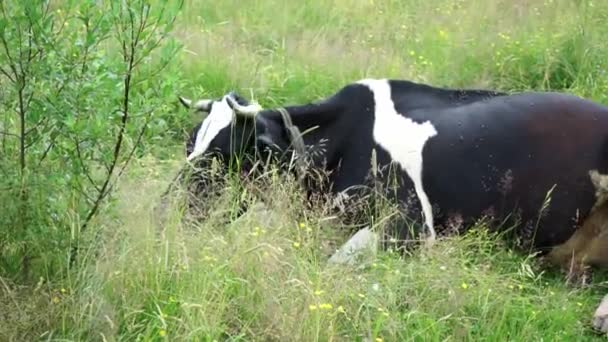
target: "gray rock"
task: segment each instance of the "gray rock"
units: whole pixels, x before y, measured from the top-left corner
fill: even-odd
[[[593,322],[593,326],[595,329],[604,333],[608,333],[608,295],[606,295],[598,307],[594,315]]]
[[[361,263],[361,259],[368,255],[374,256],[377,248],[378,236],[367,227],[360,230],[354,235],[333,254],[327,262],[331,264],[341,264],[354,265],[357,263]]]

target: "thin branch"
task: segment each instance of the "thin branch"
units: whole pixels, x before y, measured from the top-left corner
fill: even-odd
[[[81,70],[81,76],[85,76],[84,75],[87,69],[88,62],[88,58],[89,46],[86,44],[84,44],[83,50],[83,56]],[[88,36],[89,32],[90,29],[88,20],[86,20],[85,23],[85,39],[86,41],[86,36]]]
[[[2,67],[0,65],[0,73],[4,75],[6,77],[13,83],[15,83],[15,79]]]
[[[38,169],[47,156],[51,149],[54,147],[56,139],[58,135],[54,135],[51,139],[51,141],[47,147],[44,151],[36,166],[36,169]]]
[[[12,83],[17,83],[19,79],[19,73],[18,73],[14,64],[13,59],[9,51],[9,47],[4,35],[5,34],[1,34],[0,37],[0,41],[5,51],[5,53],[9,62],[9,66],[14,76],[14,82]],[[0,7],[2,7],[3,8],[4,7],[0,5]],[[0,4],[2,3],[0,0]]]
[[[131,51],[130,49],[131,54],[128,56],[128,60],[133,58],[133,54],[132,53],[135,49],[136,44],[135,41],[135,20],[133,16],[133,12],[131,8],[127,7],[128,12],[129,16],[129,20],[131,33],[130,38],[130,45]],[[124,58],[127,58],[127,55],[125,55]]]
[[[11,136],[17,138],[21,137],[17,134],[12,133],[3,131],[0,131],[0,135],[7,136]]]
[[[84,232],[88,227],[89,223],[96,214],[105,198],[109,193],[109,188],[112,177],[118,161],[124,138],[125,131],[129,116],[129,103],[131,83],[131,79],[133,71],[134,53],[135,47],[132,47],[131,53],[128,56],[128,62],[126,74],[124,80],[124,89],[122,109],[122,116],[117,139],[114,150],[112,162],[111,161],[107,176],[93,205],[83,222],[81,226],[80,233]]]
[[[21,172],[23,173],[26,167],[25,154],[26,148],[25,143],[26,111],[24,106],[25,104],[23,94],[25,86],[25,78],[24,78],[18,91],[19,112],[20,128],[20,134],[19,143],[20,147],[19,156],[19,163]]]
[[[43,18],[48,16],[50,9],[50,7],[51,1],[47,1],[46,3],[46,7],[43,12],[44,12],[43,14]]]
[[[25,136],[27,136],[33,132],[35,129],[36,131],[38,127],[48,120],[48,117],[44,117],[35,124],[25,132]]]
[[[89,203],[94,203],[92,202],[96,199],[93,197],[91,197],[86,188],[82,183],[78,177],[76,177],[72,180],[76,182],[78,186],[76,188],[80,195],[84,197],[88,202]]]
[[[29,23],[28,28],[28,52],[27,50],[28,59],[27,57],[28,63],[28,68],[29,70],[29,65],[34,58],[35,56],[32,52],[32,41],[33,33],[32,28],[35,24],[33,23],[31,19],[31,15],[26,15],[27,18]]]
[[[17,27],[16,31],[18,35],[18,56],[19,56],[16,61],[16,62],[19,67],[21,76],[24,79],[21,81],[25,82],[25,77],[26,72],[23,66],[24,59],[23,54],[23,43],[21,26],[18,20],[17,22]]]
[[[40,136],[36,138],[29,142],[25,145],[26,151],[36,144],[40,142],[42,139],[42,137]]]
[[[32,91],[29,95],[26,101],[26,111],[29,111],[30,105],[34,97],[34,92]]]
[[[0,162],[0,171],[2,171],[2,174],[6,176],[8,176],[8,172],[6,168],[5,167],[4,162]]]
[[[139,133],[134,145],[133,146],[121,168],[118,173],[116,178],[119,179],[128,165],[133,155],[137,148],[140,144],[142,140],[143,136],[147,129],[149,124],[149,116],[144,125]],[[111,187],[112,188],[115,184]]]
[[[79,162],[84,173],[86,177],[97,192],[101,192],[101,190],[94,181],[91,176],[89,170],[86,166],[84,159],[82,156],[79,145],[81,143],[74,138],[77,156],[78,156]]]
[[[160,15],[155,23],[151,23],[150,26],[154,26],[153,27],[152,31],[148,34],[148,38],[142,42],[142,46],[145,46],[155,37],[157,29],[161,26],[159,24],[162,19]],[[156,43],[147,50],[149,52],[157,48],[160,44],[169,34],[165,33],[156,41]],[[137,60],[136,65],[137,65],[146,57],[147,53],[142,53],[142,56]],[[176,20],[178,16],[174,16],[169,22],[168,26],[172,26]],[[166,3],[163,3],[163,7],[161,9],[161,13],[164,12]],[[180,3],[179,8],[181,9],[183,5],[184,1],[182,0]],[[147,25],[144,29],[148,29]]]
[[[101,163],[106,167],[107,171],[106,177],[99,189],[99,192],[94,200],[80,227],[80,233],[84,233],[88,228],[92,220],[100,209],[105,199],[109,195],[116,184],[113,181],[115,175],[115,171],[118,169],[117,177],[120,177],[131,160],[138,145],[140,145],[142,138],[148,126],[147,121],[139,133],[135,146],[130,150],[121,166],[118,165],[126,134],[127,124],[131,115],[129,102],[133,85],[134,71],[137,65],[137,58],[136,54],[140,46],[142,35],[145,35],[146,24],[149,17],[149,8],[146,12],[146,6],[142,4],[140,11],[141,15],[139,24],[136,28],[137,23],[132,8],[128,7],[124,8],[122,3],[117,4],[119,10],[115,10],[115,6],[114,2],[110,2],[113,15],[112,19],[114,22],[114,33],[119,40],[118,42],[122,48],[123,60],[125,64],[126,68],[123,80],[123,92],[121,108],[122,115],[114,147],[113,155],[110,163]],[[71,251],[69,265],[72,266],[76,260],[78,251],[78,244],[74,244]],[[126,11],[128,11],[128,18],[126,18]],[[130,20],[127,24],[125,19]],[[129,30],[131,34],[129,37]]]

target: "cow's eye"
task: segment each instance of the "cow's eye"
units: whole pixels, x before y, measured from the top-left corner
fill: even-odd
[[[189,155],[193,152],[193,149],[194,145],[190,142],[189,141],[186,145],[186,154]]]

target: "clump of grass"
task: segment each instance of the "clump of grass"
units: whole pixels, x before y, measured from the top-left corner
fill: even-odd
[[[105,236],[94,256],[89,256],[78,271],[59,283],[43,283],[13,304],[16,289],[4,290],[2,303],[6,305],[2,329],[9,336],[115,340],[119,339],[224,340],[354,340],[367,338],[373,340],[436,340],[450,338],[461,340],[500,339],[532,340],[545,339],[558,340],[591,337],[586,326],[594,305],[593,288],[575,289],[564,287],[560,278],[543,276],[535,260],[511,251],[481,223],[466,235],[442,239],[432,250],[421,249],[410,257],[391,250],[380,251],[373,260],[361,267],[327,265],[327,259],[339,244],[348,238],[348,232],[340,230],[338,222],[326,220],[323,201],[309,207],[294,179],[271,172],[255,181],[245,182],[249,211],[228,223],[221,217],[229,214],[234,190],[243,196],[244,190],[227,188],[210,209],[211,219],[194,223],[183,220],[185,213],[178,201],[169,205],[163,228],[159,229],[154,208],[170,174],[154,176],[157,165],[146,164],[123,183],[116,216],[106,222]],[[20,325],[28,315],[33,315],[36,326]],[[25,316],[14,314],[32,307]]]

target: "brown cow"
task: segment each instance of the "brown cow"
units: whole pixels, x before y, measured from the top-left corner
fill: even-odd
[[[578,278],[584,271],[586,267],[593,266],[604,268],[608,266],[608,175],[602,175],[596,170],[591,170],[589,174],[595,189],[596,202],[591,211],[588,217],[584,222],[581,228],[576,231],[571,238],[564,243],[554,248],[547,256],[548,261],[555,265],[560,266],[569,270],[569,277],[573,277]],[[608,332],[608,294],[603,300],[595,313],[593,323],[593,327],[603,332]]]
[[[571,274],[578,275],[588,266],[595,266],[604,267],[608,266],[608,175],[601,175],[595,169],[589,172],[591,180],[596,190],[596,202],[587,218],[584,222],[581,228],[576,231],[569,240],[562,244],[557,246],[547,255],[547,259],[555,265],[561,266],[569,269]]]

